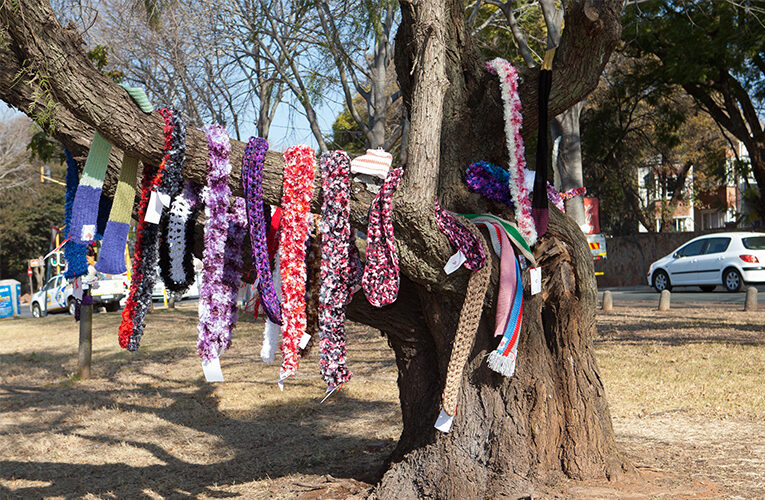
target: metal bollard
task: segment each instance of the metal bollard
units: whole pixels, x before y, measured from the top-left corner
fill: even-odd
[[[612,311],[613,309],[613,302],[612,293],[610,290],[606,290],[603,295],[602,304],[602,310],[605,311]]]
[[[751,286],[747,288],[744,311],[756,311],[758,307],[758,302],[757,304],[758,296],[758,291],[756,287]]]
[[[663,290],[660,295],[659,303],[658,308],[659,311],[666,311],[670,310],[670,302],[671,292],[667,290]]]

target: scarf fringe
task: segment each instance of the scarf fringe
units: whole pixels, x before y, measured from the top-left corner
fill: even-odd
[[[488,356],[488,365],[490,369],[507,377],[512,377],[514,374],[516,366],[516,361],[510,357],[502,355],[496,351],[492,351]]]

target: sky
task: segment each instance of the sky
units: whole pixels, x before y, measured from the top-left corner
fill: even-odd
[[[319,148],[318,144],[310,130],[308,121],[304,116],[292,109],[286,103],[279,106],[270,131],[269,138],[270,147],[272,150],[283,151],[291,145],[306,144],[315,149]],[[342,103],[335,100],[327,100],[321,107],[317,108],[317,114],[322,131],[326,134],[331,132],[332,124],[344,107]],[[4,101],[0,100],[0,120],[10,119],[22,113],[7,105]],[[255,123],[251,122],[242,126],[243,137],[256,134]]]

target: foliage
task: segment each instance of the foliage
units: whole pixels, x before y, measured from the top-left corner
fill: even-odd
[[[109,64],[108,55],[111,48],[108,46],[97,44],[90,50],[86,54],[100,72],[110,78],[116,83],[121,83],[125,76],[123,72],[116,69],[107,70],[106,68]]]
[[[0,276],[14,278],[26,284],[27,260],[48,253],[51,225],[60,226],[63,220],[65,187],[55,184],[32,183],[26,188],[12,189],[5,191],[0,199],[0,260]],[[59,164],[51,166],[51,175],[55,178],[63,179],[65,175],[65,167]]]
[[[590,187],[590,194],[600,197],[600,220],[603,230],[612,234],[624,234],[634,232],[639,222],[652,231],[658,218],[670,221],[676,205],[684,196],[696,202],[693,195],[719,186],[722,180],[719,176],[724,170],[726,142],[715,123],[678,87],[647,79],[641,68],[650,60],[628,58],[623,54],[615,54],[606,70],[598,88],[590,97],[582,116],[582,150],[585,169],[585,184]],[[642,167],[659,180],[658,204],[644,204],[638,191],[638,169]],[[676,186],[675,180],[684,167],[693,167],[693,190],[672,197],[676,188],[683,189],[684,185]]]
[[[765,134],[761,121],[765,107],[765,13],[760,3],[705,0],[670,2],[652,0],[629,5],[624,16],[624,35],[627,54],[647,62],[640,68],[644,78],[680,86],[722,127],[745,144],[752,158],[752,168],[761,193],[765,192]],[[761,217],[765,217],[765,205],[761,196],[756,205]]]

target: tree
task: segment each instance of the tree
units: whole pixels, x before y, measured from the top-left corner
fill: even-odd
[[[564,477],[579,479],[613,477],[631,468],[617,451],[604,391],[592,349],[596,295],[591,256],[582,231],[570,220],[552,208],[549,230],[534,249],[544,273],[542,293],[526,299],[517,373],[508,380],[486,369],[483,357],[492,344],[493,314],[484,313],[458,396],[459,411],[450,435],[439,434],[432,426],[439,411],[440,394],[467,278],[465,270],[445,278],[442,268],[452,251],[432,218],[436,194],[446,208],[459,212],[493,212],[512,219],[510,211],[490,205],[464,187],[461,176],[469,162],[483,159],[501,164],[506,160],[502,105],[496,77],[485,72],[484,63],[467,31],[462,0],[401,2],[402,23],[396,36],[394,57],[400,88],[411,120],[406,173],[394,200],[393,218],[403,279],[397,303],[383,309],[371,308],[359,294],[350,307],[349,317],[380,329],[388,338],[396,356],[403,423],[402,436],[376,493],[379,498],[437,497],[441,498],[490,497],[528,494],[537,485]],[[78,32],[62,28],[44,0],[22,0],[0,7],[5,43],[0,51],[0,60],[12,71],[25,68],[26,92],[10,89],[7,76],[0,72],[0,96],[28,112],[36,74],[49,80],[62,111],[53,117],[59,138],[73,148],[80,145],[63,134],[60,120],[68,120],[70,129],[95,127],[116,146],[128,149],[144,161],[158,163],[162,153],[162,120],[157,114],[142,115],[121,90],[95,70],[82,54]],[[550,110],[555,115],[579,101],[594,88],[620,34],[621,1],[600,1],[595,22],[586,17],[584,3],[571,3],[566,10],[566,28],[555,58]],[[524,133],[531,136],[537,127],[537,70],[521,68],[520,98],[524,105]],[[202,131],[189,129],[185,176],[201,184],[205,180],[206,144]],[[281,193],[281,161],[279,153],[268,152],[264,175],[264,199],[278,205]],[[371,195],[362,188],[353,191],[352,223],[363,230]],[[244,145],[234,141],[230,160],[235,164],[241,161]],[[234,193],[242,193],[239,175],[230,176]],[[318,209],[320,192],[317,188],[312,207]],[[496,300],[492,292],[486,309]],[[86,101],[100,106],[81,106]]]
[[[636,4],[627,9],[625,19],[628,49],[635,58],[651,54],[650,64],[646,66],[647,75],[657,81],[679,85],[721,126],[745,145],[749,153],[753,173],[760,191],[758,210],[761,221],[765,221],[765,151],[765,133],[761,119],[765,95],[765,23],[765,8],[754,5],[704,0],[681,2],[661,2],[653,0]]]
[[[720,184],[720,167],[724,162],[726,141],[715,124],[680,87],[655,81],[638,68],[648,63],[643,59],[633,59],[619,51],[612,58],[596,91],[591,94],[583,114],[583,152],[588,168],[586,177],[600,201],[601,227],[613,234],[628,234],[636,231],[638,222],[648,231],[655,232],[658,220],[661,232],[671,231],[675,208],[682,202],[694,203],[694,195]],[[657,192],[640,193],[639,175],[648,175]],[[693,183],[686,183],[692,168]]]

